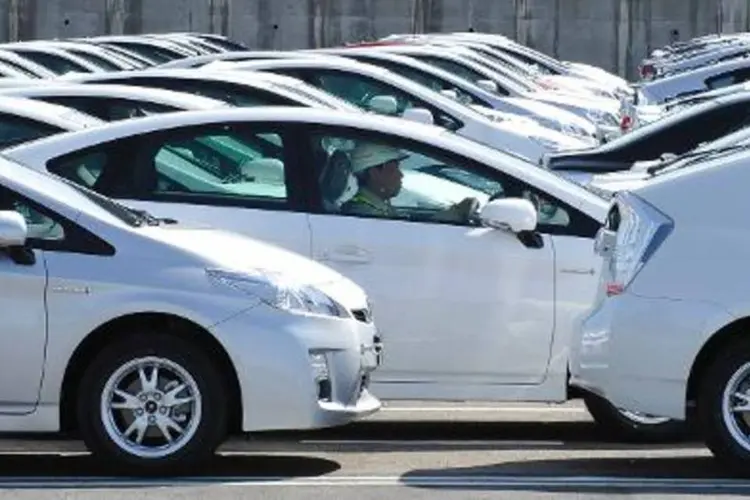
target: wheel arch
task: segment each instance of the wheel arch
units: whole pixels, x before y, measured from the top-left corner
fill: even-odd
[[[715,332],[702,347],[695,358],[688,377],[686,388],[686,402],[689,410],[695,401],[700,381],[711,361],[725,346],[741,338],[743,333],[747,332],[746,340],[750,340],[750,316],[746,316],[735,320],[725,325]]]
[[[145,328],[154,329],[183,338],[195,343],[216,362],[224,382],[229,390],[229,432],[233,433],[241,430],[242,414],[242,401],[240,385],[236,370],[228,354],[220,342],[206,329],[192,321],[171,313],[139,312],[116,317],[92,330],[77,346],[67,364],[63,378],[60,396],[60,430],[65,433],[76,433],[78,426],[76,411],[79,385],[90,360],[108,344],[109,340],[118,335],[126,334],[130,330],[136,330]]]

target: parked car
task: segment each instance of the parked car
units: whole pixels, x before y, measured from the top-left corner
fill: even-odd
[[[735,59],[648,82],[637,85],[633,103],[637,106],[643,105],[662,104],[668,101],[698,93],[744,82],[750,79],[750,57],[741,57]]]
[[[49,135],[103,125],[105,122],[93,116],[59,105],[31,100],[18,97],[0,96],[0,147],[7,147]]]
[[[597,145],[603,136],[603,132],[591,121],[581,117],[572,112],[544,102],[522,97],[501,96],[490,88],[484,88],[493,85],[492,81],[487,80],[484,86],[440,68],[411,57],[385,51],[351,48],[331,48],[327,49],[316,49],[316,53],[338,55],[381,67],[441,92],[456,92],[456,97],[460,102],[474,106],[478,111],[495,110],[505,113],[528,117],[543,126]],[[488,117],[493,115],[488,111]]]
[[[231,106],[226,102],[188,93],[126,85],[100,84],[79,85],[67,83],[57,85],[49,83],[45,86],[21,87],[0,89],[0,96],[9,96],[35,100],[59,105],[74,109],[108,122],[159,113],[176,111],[227,108]]]
[[[667,153],[679,155],[696,147],[701,143],[714,140],[750,125],[750,115],[747,111],[750,101],[750,93],[722,96],[684,110],[676,111],[666,117],[641,127],[611,142],[586,151],[549,153],[542,159],[542,165],[546,168],[578,177],[590,174],[627,170],[637,161],[654,160]]]
[[[249,106],[270,105],[324,107],[359,112],[359,108],[343,100],[292,77],[270,73],[259,72],[250,74],[173,69],[169,70],[149,69],[141,71],[113,72],[88,75],[77,75],[63,79],[64,81],[81,84],[113,84],[169,90],[188,93],[222,101],[233,106],[245,107]]]
[[[87,189],[2,158],[0,164],[0,279],[3,284],[0,301],[6,311],[5,330],[15,333],[0,339],[0,357],[6,372],[0,386],[3,408],[0,431],[47,432],[76,429],[96,457],[135,472],[175,471],[208,458],[230,433],[337,426],[378,411],[381,402],[369,392],[367,379],[378,364],[377,330],[369,315],[366,295],[359,286],[328,268],[297,255],[234,233],[154,217],[144,211],[135,211]]]
[[[497,122],[469,107],[427,87],[385,69],[372,65],[333,56],[324,58],[284,59],[229,63],[219,63],[202,67],[200,71],[211,71],[223,68],[231,72],[271,72],[296,78],[347,101],[363,109],[386,114],[396,114],[407,119],[437,124],[447,130],[504,151],[509,151],[537,162],[544,152],[589,147],[591,143],[530,123],[511,123]],[[379,106],[382,102],[388,102],[386,110]],[[396,107],[391,104],[395,99]]]
[[[750,316],[747,268],[744,264],[748,250],[746,214],[750,209],[747,193],[750,171],[750,150],[722,151],[705,156],[701,164],[664,174],[637,188],[616,194],[595,247],[603,259],[601,281],[595,305],[572,342],[571,372],[573,384],[594,391],[619,407],[693,423],[708,447],[727,470],[746,474],[750,456],[747,416],[750,411],[750,345],[746,334]]]
[[[518,158],[434,127],[391,117],[307,108],[255,108],[175,113],[117,122],[97,130],[44,139],[2,151],[3,155],[37,169],[48,171],[161,217],[208,224],[246,234],[316,260],[348,276],[368,291],[389,352],[373,378],[373,392],[383,399],[525,401],[563,402],[569,398],[583,397],[599,423],[621,438],[674,436],[679,430],[670,421],[622,412],[585,393],[571,393],[567,384],[567,354],[570,337],[595,297],[599,267],[592,241],[606,214],[608,202],[557,175]],[[400,189],[390,203],[399,212],[387,218],[351,215],[347,204],[358,192],[359,182],[354,174],[365,151],[379,148],[404,156]],[[469,211],[466,197],[479,201],[478,211]]]

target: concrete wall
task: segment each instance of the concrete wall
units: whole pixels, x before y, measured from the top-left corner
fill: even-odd
[[[652,49],[669,42],[671,30],[677,29],[681,39],[722,30],[726,32],[750,30],[750,0],[0,0],[0,41],[103,34],[175,31],[204,31],[224,34],[258,48],[286,49],[325,46],[395,33],[474,29],[478,31],[499,32],[560,58],[591,63],[630,77],[639,61]]]

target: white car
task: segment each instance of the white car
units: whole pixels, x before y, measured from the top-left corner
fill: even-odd
[[[588,142],[598,143],[601,137],[599,129],[590,121],[562,108],[536,100],[520,97],[501,96],[496,85],[492,80],[485,80],[478,84],[468,79],[411,57],[382,50],[361,49],[355,48],[314,49],[311,53],[334,54],[382,67],[429,87],[437,91],[455,92],[457,99],[465,104],[473,105],[475,109],[482,108],[513,114],[530,117],[543,126]]]
[[[475,58],[467,57],[460,48],[433,47],[418,45],[392,45],[390,46],[375,46],[370,50],[379,50],[411,57],[424,61],[468,79],[477,84],[487,81],[493,82],[500,91],[497,96],[521,97],[539,101],[556,106],[574,113],[581,117],[591,121],[601,128],[605,137],[615,137],[620,134],[620,105],[615,99],[592,96],[584,97],[562,93],[543,88],[523,75],[507,71],[502,72],[480,63]]]
[[[372,392],[383,399],[523,401],[561,402],[580,395],[592,403],[597,421],[623,436],[668,433],[668,423],[642,428],[639,420],[578,393],[570,393],[567,381],[569,341],[583,315],[590,309],[598,281],[599,259],[594,256],[593,239],[605,218],[608,202],[563,178],[520,159],[435,127],[391,117],[307,108],[258,108],[172,113],[114,123],[100,129],[50,138],[2,151],[5,156],[115,196],[125,204],[166,217],[214,225],[257,238],[325,263],[361,285],[371,297],[373,312],[388,350],[373,380]],[[387,219],[350,216],[345,205],[359,188],[353,145],[391,146],[409,156],[402,164],[401,190],[391,202],[401,214]],[[468,197],[477,199],[481,208],[468,219],[435,220],[439,212]]]
[[[368,391],[368,376],[377,368],[380,345],[364,291],[350,280],[311,260],[238,234],[187,223],[157,219],[144,212],[136,212],[84,188],[0,158],[0,302],[6,334],[0,338],[0,359],[4,375],[0,383],[0,433],[77,431],[97,458],[133,471],[172,472],[210,457],[230,433],[337,426],[378,411],[382,403]]]
[[[750,350],[746,330],[750,322],[750,278],[746,264],[748,247],[746,214],[750,211],[746,188],[750,179],[750,151],[709,154],[700,165],[673,171],[632,190],[617,194],[597,241],[598,253],[604,257],[601,286],[595,306],[572,343],[571,372],[574,384],[596,392],[619,407],[672,419],[693,421],[712,453],[728,467],[745,475],[750,455],[748,416],[750,412]]]
[[[89,84],[85,85],[70,83],[56,84],[49,82],[44,86],[21,87],[0,89],[0,96],[11,96],[59,105],[78,110],[107,122],[152,114],[176,111],[230,108],[230,103],[190,93],[143,87],[112,84]]]
[[[63,132],[80,130],[105,124],[106,122],[95,117],[64,106],[18,97],[4,96],[0,95],[0,147],[7,147],[50,135]]]
[[[413,120],[436,124],[457,134],[502,151],[508,151],[537,163],[546,152],[588,148],[589,143],[540,126],[496,122],[470,108],[425,86],[380,67],[335,56],[322,56],[318,58],[282,59],[245,62],[220,62],[205,66],[193,71],[262,72],[276,73],[297,78],[362,108],[378,112],[378,108],[372,104],[377,99],[395,99],[397,104],[395,111],[391,106],[386,114],[397,114]]]
[[[294,78],[272,73],[258,72],[250,74],[227,72],[198,71],[191,69],[147,69],[138,71],[112,72],[72,76],[58,79],[57,81],[85,84],[116,84],[170,90],[194,94],[223,101],[234,106],[282,105],[319,107],[360,112],[360,109],[345,101]]]

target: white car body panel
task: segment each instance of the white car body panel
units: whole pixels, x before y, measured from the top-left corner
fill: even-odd
[[[323,427],[342,424],[377,411],[381,403],[366,390],[359,396],[352,391],[362,373],[372,368],[365,347],[372,344],[376,326],[346,316],[340,318],[293,313],[266,305],[258,299],[228,287],[215,286],[205,275],[205,268],[217,268],[237,272],[279,272],[293,284],[316,286],[348,308],[367,308],[367,296],[359,286],[327,267],[278,248],[234,233],[191,225],[131,226],[82,194],[55,178],[4,160],[0,162],[2,185],[81,226],[117,249],[114,254],[95,254],[35,249],[37,264],[24,266],[12,263],[4,253],[0,258],[0,304],[12,313],[5,324],[16,328],[0,342],[0,359],[7,374],[0,383],[0,431],[49,432],[59,430],[62,381],[72,354],[90,332],[109,321],[126,315],[150,312],[175,315],[194,323],[224,347],[237,372],[243,408],[242,429],[248,431]],[[337,354],[331,357],[331,368],[338,376],[336,396],[331,403],[318,401],[308,357],[308,349],[336,350]]]
[[[245,233],[318,260],[361,285],[371,296],[375,320],[388,348],[384,363],[372,378],[376,395],[390,399],[459,399],[563,401],[566,396],[568,342],[585,310],[590,306],[596,291],[598,265],[590,238],[546,235],[544,248],[529,251],[513,236],[483,227],[460,227],[298,213],[128,200],[124,203],[162,216],[202,222]],[[514,176],[602,221],[608,203],[554,174],[490,148],[463,139],[439,128],[386,117],[311,109],[255,108],[231,110],[173,113],[119,123],[83,134],[66,134],[3,151],[9,157],[43,171],[46,159],[119,137],[170,127],[221,121],[265,120],[322,123],[396,134],[452,151]],[[450,202],[473,192],[469,190],[439,190],[436,200]],[[430,197],[430,191],[412,195]],[[440,189],[437,181],[429,189]]]
[[[747,150],[719,156],[654,178],[631,192],[673,221],[674,226],[662,239],[623,292],[615,296],[605,297],[603,292],[572,343],[571,371],[574,383],[595,391],[624,409],[676,419],[686,419],[688,380],[702,348],[723,328],[737,320],[750,318],[750,277],[744,264],[749,245],[746,215],[750,207],[746,193],[749,176],[750,155]],[[707,193],[721,193],[708,203],[685,203],[685,199],[697,199]],[[608,251],[602,274],[603,283],[610,281]]]

